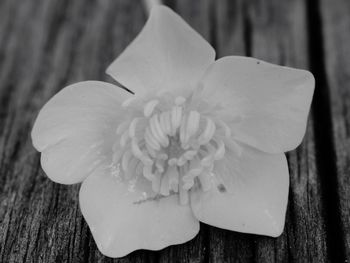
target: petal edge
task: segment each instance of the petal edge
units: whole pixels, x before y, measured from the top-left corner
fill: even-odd
[[[215,56],[215,51],[206,40],[194,30],[178,15],[169,8],[161,5],[153,8],[149,18],[141,32],[114,62],[107,68],[106,73],[110,75],[120,83],[140,96],[161,90],[171,91],[177,89],[187,89],[196,84],[210,64],[214,62]]]

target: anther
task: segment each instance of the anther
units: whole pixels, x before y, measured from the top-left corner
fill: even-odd
[[[172,135],[175,135],[176,131],[180,126],[182,119],[182,108],[177,106],[176,106],[172,108],[171,117],[172,131]]]
[[[172,191],[173,190],[174,192],[178,192],[179,179],[179,175],[177,169],[177,167],[173,166],[169,166],[166,173],[166,177],[167,175],[169,179],[169,185]]]
[[[157,100],[153,100],[149,101],[145,106],[144,109],[144,116],[146,117],[150,117],[152,114],[155,108],[159,103],[159,101]]]
[[[196,111],[191,111],[189,114],[188,120],[187,121],[186,132],[184,138],[184,144],[188,144],[187,143],[190,137],[194,135],[197,131],[199,127],[200,118],[200,114]]]
[[[162,179],[161,182],[160,190],[160,194],[167,196],[168,196],[170,192],[169,183],[169,178],[167,174],[165,174]]]
[[[171,127],[170,112],[166,111],[161,113],[159,118],[160,120],[160,124],[161,128],[166,135],[170,135],[171,133]]]
[[[137,123],[139,122],[140,118],[134,118],[130,124],[129,129],[129,137],[131,138],[135,137]]]
[[[167,147],[169,144],[169,140],[167,136],[166,136],[161,128],[158,118],[158,116],[156,113],[150,120],[150,129],[154,138],[164,147]]]
[[[139,147],[136,139],[134,138],[132,141],[131,146],[132,152],[134,156],[144,163],[144,165],[152,165],[153,163],[153,161],[146,155],[141,151]]]
[[[183,154],[184,158],[188,160],[192,160],[197,154],[197,151],[193,150],[189,150],[187,151]]]
[[[177,166],[182,166],[186,164],[187,163],[187,159],[185,158],[183,157],[185,156],[181,156],[177,161]]]
[[[198,141],[200,145],[202,145],[206,144],[210,141],[214,134],[216,129],[216,127],[214,123],[210,118],[206,118],[206,125],[205,129],[202,134],[198,137]]]
[[[149,147],[153,148],[153,149],[158,151],[161,148],[159,143],[153,136],[149,128],[150,127],[147,127],[145,133],[144,138],[146,142],[149,146]]]
[[[185,120],[187,120],[186,116],[184,116],[181,122],[179,134],[180,136],[180,141],[183,148],[185,147],[185,141],[186,125],[187,121]]]

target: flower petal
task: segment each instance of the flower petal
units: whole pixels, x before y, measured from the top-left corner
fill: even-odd
[[[160,90],[172,90],[182,88],[187,89],[197,83],[210,64],[214,62],[215,56],[215,51],[210,45],[179,16],[170,9],[164,6],[158,6],[153,8],[149,19],[141,32],[137,37],[115,61],[108,67],[107,72],[119,82],[139,96]]]
[[[97,166],[111,157],[111,141],[115,135],[116,127],[121,120],[123,115],[121,108],[121,102],[133,95],[128,92],[116,86],[107,83],[95,81],[87,81],[71,85],[63,89],[47,102],[40,112],[35,122],[32,132],[32,139],[34,147],[42,153],[41,158],[41,163],[44,170],[50,179],[56,182],[64,184],[71,184],[80,182]]]
[[[126,184],[120,181],[109,169],[96,171],[83,182],[80,192],[80,204],[82,212],[90,228],[99,249],[103,254],[112,257],[121,257],[135,250],[140,249],[158,250],[170,245],[182,243],[192,239],[199,232],[199,222],[195,219],[189,206],[185,206],[179,205],[178,199],[178,195],[171,195],[168,197],[158,198],[154,198],[149,181],[140,176],[134,184]]]
[[[212,103],[221,103],[226,112],[242,119],[232,127],[236,139],[264,151],[271,153],[279,153],[291,150],[299,145],[305,133],[308,114],[314,90],[314,79],[312,74],[308,71],[279,66],[264,62],[253,58],[241,57],[225,57],[215,62],[208,70],[203,80],[204,91],[203,92],[205,98]]]
[[[219,184],[218,187],[213,186],[209,191],[204,192],[200,190],[192,193],[191,200],[191,205],[194,213],[197,219],[205,223],[221,228],[242,232],[266,235],[275,237],[280,235],[283,230],[285,219],[285,215],[288,198],[289,183],[288,168],[286,159],[284,154],[266,154],[252,148],[242,146],[242,152],[241,156],[231,153],[223,160],[216,164],[214,173],[224,181],[223,185]]]

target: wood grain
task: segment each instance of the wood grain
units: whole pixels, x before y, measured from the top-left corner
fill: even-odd
[[[334,155],[333,160],[336,166],[334,173],[329,175],[334,181],[334,186],[338,195],[336,200],[332,205],[339,209],[338,217],[340,225],[340,231],[344,234],[338,236],[340,244],[337,249],[339,255],[343,254],[344,259],[350,260],[350,57],[349,53],[350,41],[350,1],[334,1],[321,0],[319,14],[322,18],[322,26],[321,37],[322,35],[324,57],[322,73],[324,73],[323,84],[328,91],[324,94],[327,98],[325,107],[330,111],[331,124],[330,135],[334,149]]]
[[[350,259],[350,182],[349,178],[350,166],[350,58],[348,54],[350,43],[350,6],[347,0],[332,1],[328,0],[250,0],[205,0],[197,1],[175,0],[164,1],[207,39],[216,48],[218,57],[232,54],[253,56],[274,63],[313,70],[317,83],[312,113],[304,141],[300,147],[288,154],[291,183],[285,230],[281,237],[276,239],[227,231],[202,224],[199,236],[185,244],[169,247],[157,252],[140,250],[120,259],[111,259],[104,256],[98,251],[90,232],[79,210],[78,199],[79,185],[67,186],[53,183],[45,175],[40,166],[40,156],[32,147],[30,136],[31,127],[39,110],[47,100],[63,87],[74,82],[91,79],[113,81],[104,72],[109,63],[128,45],[141,29],[147,18],[140,1],[112,0],[0,0],[0,262],[199,262],[342,262]]]

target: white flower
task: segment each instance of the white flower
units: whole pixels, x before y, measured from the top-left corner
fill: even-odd
[[[299,145],[304,135],[314,87],[314,77],[307,71],[273,65],[253,58],[230,56],[215,61],[215,50],[177,15],[167,8],[160,6],[154,8],[148,21],[140,34],[110,66],[106,72],[135,93],[135,95],[109,83],[94,81],[80,82],[67,87],[54,96],[41,110],[33,128],[32,137],[35,148],[42,153],[41,160],[43,169],[53,181],[64,184],[82,183],[80,194],[80,206],[100,251],[109,257],[120,257],[140,248],[155,250],[192,239],[199,232],[199,221],[229,230],[273,236],[280,235],[284,226],[289,184],[288,167],[284,152],[291,150]]]

